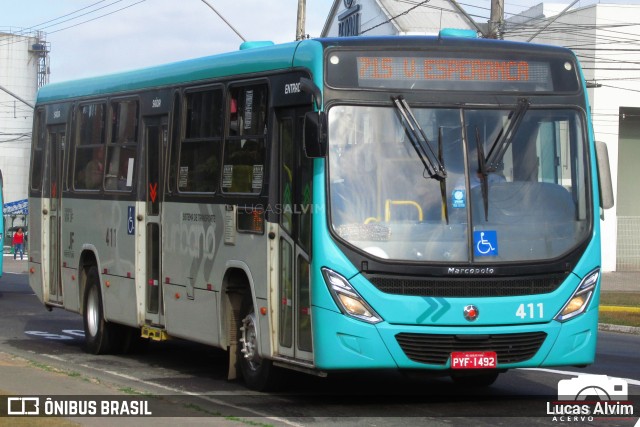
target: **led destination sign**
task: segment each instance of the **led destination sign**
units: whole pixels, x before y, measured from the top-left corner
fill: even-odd
[[[514,84],[514,89],[520,85],[529,88],[533,87],[543,91],[552,91],[552,84],[548,63],[519,60],[487,59],[434,58],[359,56],[357,60],[358,78],[360,86],[404,86],[404,82],[419,83],[432,82],[449,83],[446,87],[450,88],[451,83],[496,83],[500,84],[509,83]],[[442,85],[430,86],[438,89]],[[482,86],[475,89],[482,90]]]
[[[533,75],[530,74],[531,65],[528,61],[501,60],[430,58],[425,59],[390,57],[358,57],[358,72],[360,81],[370,79],[376,80],[381,79],[401,80],[406,79],[414,81],[418,79],[431,80],[444,80],[455,81],[459,80],[490,81],[513,81],[530,82],[532,78],[539,82],[545,81],[541,78],[548,75],[548,66],[545,70],[544,64],[533,64]]]
[[[519,52],[512,54],[486,52],[478,54],[446,53],[442,52],[429,56],[431,52],[419,52],[411,53],[389,52],[377,53],[347,51],[330,53],[327,74],[329,86],[344,88],[355,87],[366,88],[444,90],[453,91],[495,91],[500,92],[515,91],[553,93],[579,91],[578,76],[573,61],[566,57],[558,56],[547,58],[541,55],[527,55]]]

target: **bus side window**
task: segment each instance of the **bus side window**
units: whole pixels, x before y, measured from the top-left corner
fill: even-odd
[[[77,129],[77,143],[75,155],[74,187],[77,189],[100,189],[104,173],[105,117],[105,103],[94,103],[80,106],[78,126]]]
[[[265,84],[232,88],[229,109],[230,118],[229,135],[225,142],[222,187],[223,191],[229,193],[240,193],[259,194],[262,190],[264,178],[264,163],[267,104],[267,88]]]
[[[185,113],[184,135],[180,145],[180,161],[178,169],[178,191],[183,192],[215,192],[218,186],[219,168],[219,152],[222,139],[222,125],[223,97],[221,88],[217,87],[203,90],[187,92],[185,96]]]
[[[34,134],[32,152],[31,181],[31,188],[34,190],[40,190],[42,186],[42,177],[44,154],[43,150],[45,138],[45,111],[42,109],[38,109],[36,113],[36,117],[34,129]]]
[[[138,102],[134,100],[128,100],[126,101],[116,101],[111,104],[112,124],[111,141],[108,145],[107,162],[105,180],[105,189],[117,191],[130,191],[133,186],[133,175],[136,159],[136,150],[138,135],[138,126],[139,122],[138,115]]]

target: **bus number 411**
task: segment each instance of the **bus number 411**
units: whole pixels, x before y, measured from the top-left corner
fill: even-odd
[[[538,304],[530,303],[526,304],[522,303],[518,308],[516,312],[516,316],[522,319],[529,318],[536,318],[536,307],[537,309],[538,318],[543,318],[543,303],[536,303]]]

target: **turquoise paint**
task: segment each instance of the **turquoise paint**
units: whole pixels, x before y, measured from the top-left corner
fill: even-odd
[[[376,325],[369,325],[354,320],[333,311],[314,308],[313,319],[324,326],[314,334],[316,353],[316,366],[321,369],[422,369],[445,370],[450,368],[450,361],[443,365],[436,365],[414,362],[407,357],[397,343],[395,335],[401,332],[416,333],[459,334],[496,334],[523,333],[545,331],[548,336],[534,357],[524,362],[505,364],[499,364],[498,368],[509,368],[580,365],[593,363],[596,343],[597,319],[597,310],[593,310],[576,319],[563,323],[553,321],[544,324],[505,326],[498,328],[491,326],[474,328],[471,332],[467,326],[456,327],[448,326],[433,327],[426,330],[423,326],[393,325],[386,322]]]
[[[192,83],[208,79],[267,71],[286,69],[291,67],[295,51],[298,43],[286,44],[254,48],[201,58],[193,59],[152,67],[109,75],[47,85],[39,90],[37,101],[39,103],[59,101],[73,98],[116,94],[132,91],[143,90],[157,87],[177,85],[184,83]]]
[[[467,326],[487,326],[537,324],[551,321],[559,312],[581,281],[574,275],[570,274],[565,281],[556,291],[547,294],[501,297],[433,298],[429,297],[396,295],[380,292],[361,275],[351,278],[350,283],[382,318],[389,323],[428,326],[450,325]],[[478,319],[470,323],[463,316],[464,307],[471,304],[476,305],[480,311]],[[515,315],[521,303],[525,305],[527,317],[523,319]],[[529,317],[529,310],[527,304],[534,304],[534,317]],[[539,316],[538,304],[543,304],[543,317]]]

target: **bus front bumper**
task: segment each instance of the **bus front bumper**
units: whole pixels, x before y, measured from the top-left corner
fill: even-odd
[[[519,325],[502,325],[477,327],[396,325],[383,322],[374,325],[359,321],[334,311],[314,307],[314,347],[316,368],[324,370],[360,369],[413,369],[446,370],[451,368],[450,352],[455,351],[474,351],[474,345],[468,342],[478,342],[477,350],[496,351],[498,358],[498,369],[584,365],[594,363],[598,315],[597,309],[591,309],[579,316],[564,323],[553,321],[546,323]]]

